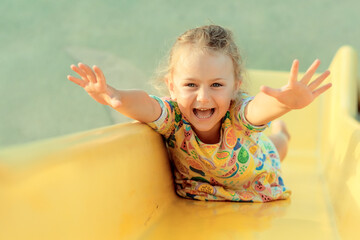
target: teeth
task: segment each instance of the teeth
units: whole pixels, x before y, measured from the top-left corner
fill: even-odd
[[[208,118],[212,116],[214,112],[214,109],[212,108],[196,108],[193,110],[195,115],[199,118],[203,119]]]

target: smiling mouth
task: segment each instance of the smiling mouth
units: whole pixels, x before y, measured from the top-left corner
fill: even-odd
[[[202,119],[206,119],[211,117],[214,113],[215,109],[213,108],[206,109],[198,108],[200,109],[195,108],[194,107],[193,112],[198,118]]]

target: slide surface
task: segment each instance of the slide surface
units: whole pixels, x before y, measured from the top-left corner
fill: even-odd
[[[126,123],[62,137],[7,148],[0,150],[0,239],[206,239],[360,239],[360,203],[360,125],[358,121],[358,89],[357,54],[350,46],[343,46],[336,54],[330,66],[332,89],[306,109],[291,112],[284,117],[292,136],[289,153],[282,166],[285,183],[294,192],[289,200],[265,203],[207,202],[188,200],[176,196],[166,152],[161,137],[145,125],[138,123]],[[289,73],[257,70],[250,70],[247,79],[251,94],[255,93],[261,84],[280,86],[287,81]]]

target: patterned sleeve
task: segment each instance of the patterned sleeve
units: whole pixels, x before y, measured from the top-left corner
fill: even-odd
[[[173,126],[174,116],[174,109],[173,104],[170,99],[166,98],[160,98],[156,96],[150,95],[150,97],[155,98],[153,99],[157,100],[160,105],[161,109],[161,113],[160,117],[156,120],[147,124],[157,132],[166,137],[171,134]]]
[[[266,128],[270,126],[271,122],[268,123],[264,125],[258,126],[254,125],[249,122],[248,121],[245,116],[245,109],[249,102],[253,100],[254,97],[249,97],[249,96],[244,94],[244,98],[243,98],[241,103],[239,107],[237,108],[238,110],[236,113],[241,125],[245,126],[248,130],[255,132],[261,132],[265,130]]]

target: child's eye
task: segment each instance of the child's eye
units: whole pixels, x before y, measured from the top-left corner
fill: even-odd
[[[214,83],[213,82],[212,87],[221,87],[223,85],[219,83]]]
[[[185,85],[188,87],[193,87],[197,86],[193,83],[189,83]]]

